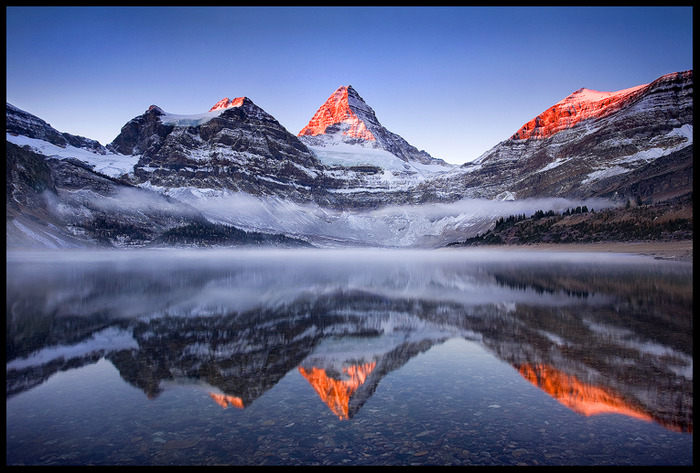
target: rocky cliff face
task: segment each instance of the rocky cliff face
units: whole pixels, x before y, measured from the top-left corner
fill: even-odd
[[[307,126],[299,132],[297,136],[315,136],[335,133],[353,139],[369,141],[377,141],[376,137],[368,128],[367,123],[372,129],[380,126],[373,111],[364,101],[351,86],[340,86],[327,100],[314,115]]]

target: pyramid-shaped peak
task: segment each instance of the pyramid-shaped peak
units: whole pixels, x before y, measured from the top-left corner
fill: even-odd
[[[215,104],[209,111],[210,112],[222,109],[237,107],[242,105],[245,97],[239,97],[232,100],[227,97],[225,97]]]
[[[374,111],[368,106],[352,86],[340,86],[318,110],[307,126],[299,132],[297,136],[312,136],[326,134],[327,128],[336,125],[341,125],[342,134],[348,136],[369,141],[376,141],[375,137],[369,128],[378,124]]]

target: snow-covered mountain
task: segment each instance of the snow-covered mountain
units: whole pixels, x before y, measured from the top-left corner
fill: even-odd
[[[364,208],[390,204],[416,203],[416,197],[411,191],[416,185],[431,176],[449,171],[454,167],[409,144],[405,139],[382,126],[373,110],[352,86],[341,86],[323,103],[308,123],[297,135],[304,144],[308,146],[326,168],[325,174],[342,183],[341,187],[329,188],[335,202],[342,208]]]
[[[46,142],[62,149],[70,148],[76,148],[100,155],[107,155],[107,150],[98,141],[83,137],[66,133],[62,133],[56,130],[43,120],[16,107],[9,103],[6,104],[6,133],[11,136],[20,136]]]
[[[416,149],[380,125],[372,111],[352,88],[342,87],[324,104],[306,129],[298,137],[291,134],[271,116],[246,97],[220,99],[208,112],[192,115],[172,115],[155,106],[125,125],[117,138],[106,148],[121,155],[138,155],[138,160],[129,179],[135,184],[155,188],[171,195],[209,198],[239,193],[265,198],[278,198],[297,203],[312,203],[325,207],[339,209],[373,208],[383,203],[405,203],[411,201],[410,189],[429,175],[447,170],[453,167]]]
[[[692,196],[693,70],[663,76],[653,82],[611,93],[580,89],[548,109],[474,161],[461,166],[449,165],[410,145],[405,139],[383,128],[371,108],[351,86],[338,87],[297,135],[290,133],[277,120],[246,97],[223,98],[206,112],[189,115],[173,115],[154,105],[124,125],[116,140],[104,147],[93,140],[59,132],[40,119],[7,103],[7,142],[58,161],[72,159],[82,164],[80,172],[93,171],[89,186],[108,176],[120,185],[139,188],[169,198],[199,212],[207,221],[250,231],[287,235],[322,245],[439,246],[484,232],[497,218],[549,209],[557,211],[584,204],[596,209],[636,200],[652,202]],[[8,205],[23,200],[20,189],[8,191]],[[58,172],[55,164],[48,172]]]

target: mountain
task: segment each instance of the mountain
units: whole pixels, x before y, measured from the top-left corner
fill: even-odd
[[[114,178],[118,178],[131,172],[138,157],[111,152],[97,141],[64,132],[60,132],[38,117],[7,103],[6,108],[6,138],[8,142],[42,155],[56,159],[72,159],[80,162],[97,172]]]
[[[323,156],[342,144],[349,144],[375,150],[383,150],[410,164],[449,166],[442,160],[434,158],[424,151],[420,151],[398,135],[387,130],[378,120],[373,110],[362,98],[353,87],[349,85],[339,87],[318,110],[305,127],[298,134],[302,141]]]
[[[7,103],[7,142],[52,159],[49,171],[66,173],[71,161],[75,173],[95,172],[89,180],[99,189],[104,176],[133,189],[149,190],[197,211],[213,228],[199,221],[180,221],[180,227],[153,225],[161,233],[147,235],[172,241],[189,241],[207,233],[218,241],[230,241],[237,229],[251,233],[279,234],[325,246],[439,246],[473,237],[491,228],[498,218],[541,210],[563,211],[581,204],[598,209],[625,205],[628,201],[650,203],[692,200],[693,70],[665,75],[650,83],[614,92],[580,89],[538,115],[474,161],[461,166],[449,165],[419,150],[381,125],[375,113],[351,85],[338,88],[297,135],[290,133],[277,120],[246,97],[223,98],[206,112],[190,115],[173,115],[154,105],[124,125],[115,140],[107,145],[55,130],[42,120]],[[26,197],[15,187],[7,208]],[[28,212],[32,206],[25,206],[12,212]]]
[[[207,112],[193,115],[178,115],[166,113],[154,104],[144,113],[125,124],[120,133],[107,147],[114,152],[126,155],[138,155],[138,160],[130,177],[131,183],[171,190],[180,188],[208,189],[243,192],[253,195],[282,195],[292,200],[308,201],[314,189],[323,187],[324,177],[319,173],[320,162],[296,137],[285,129],[271,116],[245,96],[234,100],[223,99]]]
[[[40,247],[59,248],[113,246],[143,246],[163,232],[181,225],[205,221],[204,217],[192,207],[152,191],[135,187],[117,179],[97,173],[78,160],[46,157],[7,142],[6,155],[6,205],[7,213],[6,234],[8,247]]]
[[[543,139],[565,129],[573,127],[578,123],[585,120],[603,118],[624,107],[639,97],[647,91],[650,85],[646,84],[615,92],[601,92],[584,88],[578,90],[545,111],[524,125],[510,139],[521,140],[533,138]]]
[[[385,130],[374,117],[374,113],[353,89],[346,89],[345,111],[365,120],[354,123],[379,138],[369,141],[352,137],[342,142],[330,132],[312,137],[332,146],[307,146],[306,136],[298,137],[291,134],[271,116],[246,97],[224,98],[211,107],[208,112],[192,115],[176,115],[167,113],[155,105],[126,124],[119,135],[107,148],[118,156],[134,156],[137,162],[127,177],[132,184],[153,189],[186,202],[202,210],[213,221],[257,232],[282,232],[305,239],[309,236],[325,240],[327,236],[320,227],[337,218],[338,212],[371,210],[391,204],[417,203],[411,189],[428,176],[454,168],[417,150],[400,137]],[[232,198],[239,203],[252,197],[260,211],[249,217],[249,207],[235,213],[230,211]],[[296,207],[292,221],[274,216],[291,205]],[[357,240],[346,232],[339,241]],[[308,214],[320,216],[309,222]],[[350,229],[349,234],[360,230]]]
[[[308,246],[307,242],[279,235],[247,232],[230,226],[215,225],[209,222],[201,212],[186,203],[146,188],[135,186],[124,178],[135,161],[129,156],[114,154],[95,141],[57,131],[44,121],[7,103],[6,179],[6,235],[8,248],[55,248],[173,246],[237,246],[241,245]]]
[[[646,202],[656,202],[690,195],[692,191],[693,74],[691,70],[665,75],[649,84],[614,92],[602,92],[580,89],[525,124],[508,139],[500,143],[473,162],[463,165],[458,172],[421,183],[420,188],[429,195],[439,189],[444,199],[471,197],[514,199],[553,196],[578,199],[596,197],[606,198],[621,203],[639,197]]]

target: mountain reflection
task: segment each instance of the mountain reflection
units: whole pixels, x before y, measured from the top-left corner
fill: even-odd
[[[632,405],[621,397],[604,388],[584,383],[572,376],[550,367],[542,365],[533,366],[525,365],[517,368],[523,377],[542,389],[559,402],[580,414],[587,416],[609,413],[621,414],[644,420],[651,420],[651,417],[640,408]]]
[[[354,365],[342,369],[347,378],[345,379],[334,379],[323,369],[314,367],[308,370],[299,366],[299,371],[309,382],[313,387],[321,399],[326,403],[333,413],[337,415],[341,420],[350,418],[350,399],[358,388],[363,385],[376,366],[376,362]]]
[[[13,396],[40,384],[57,372],[109,359],[123,379],[152,398],[159,395],[167,381],[192,378],[210,387],[209,396],[221,407],[245,408],[278,383],[290,370],[298,370],[338,419],[351,419],[372,395],[383,378],[417,355],[450,338],[461,337],[479,343],[553,398],[582,415],[611,412],[654,421],[672,430],[692,433],[692,267],[630,257],[617,260],[538,254],[534,262],[530,256],[466,251],[442,252],[294,252],[273,250],[266,252],[124,252],[62,253],[48,258],[45,253],[7,254],[7,397]]]

